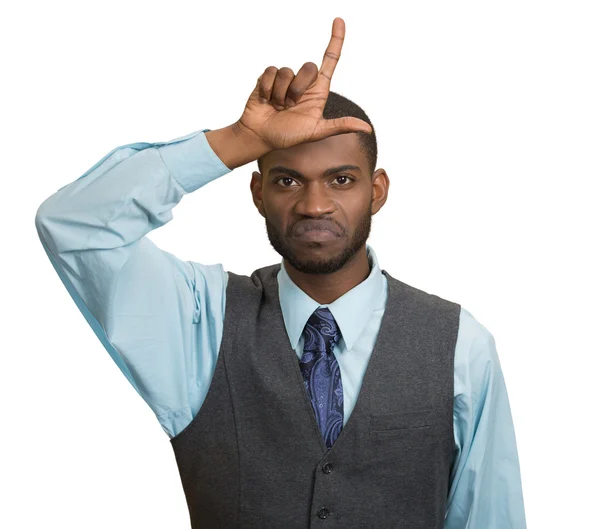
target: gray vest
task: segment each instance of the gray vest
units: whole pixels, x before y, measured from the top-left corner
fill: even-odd
[[[382,270],[388,280],[388,299],[380,328],[355,407],[331,450],[327,450],[304,385],[297,355],[289,344],[279,300],[277,276],[280,263],[255,270],[250,277],[229,272],[223,336],[215,371],[206,399],[194,419],[171,440],[189,510],[192,529],[233,528],[298,529],[317,527],[341,529],[443,529],[450,473],[454,455],[453,413],[454,353],[458,330],[460,305],[407,285]]]

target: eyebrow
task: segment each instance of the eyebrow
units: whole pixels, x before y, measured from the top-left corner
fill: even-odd
[[[283,173],[295,178],[301,179],[305,178],[303,174],[293,169],[279,165],[272,167],[269,171],[269,178],[274,173]],[[345,171],[360,171],[360,167],[353,165],[349,164],[345,164],[327,169],[322,173],[321,177],[327,177],[340,172]]]

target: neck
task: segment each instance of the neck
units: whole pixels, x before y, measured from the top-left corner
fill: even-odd
[[[284,259],[285,269],[289,276],[295,284],[314,300],[321,304],[327,304],[331,303],[362,282],[370,275],[370,268],[366,247],[366,245],[352,257],[342,268],[335,272],[330,274],[309,274],[299,271],[291,266],[288,261]]]

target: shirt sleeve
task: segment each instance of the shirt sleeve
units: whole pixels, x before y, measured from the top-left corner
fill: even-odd
[[[494,339],[490,332],[462,307],[456,348],[455,371],[454,423],[455,427],[455,457],[452,470],[445,529],[526,529],[526,523],[517,446],[507,391]]]
[[[204,129],[167,142],[127,144],[113,149],[80,177],[59,189],[39,206],[35,219],[37,233],[48,258],[65,287],[96,335],[126,378],[152,409],[166,433],[172,437],[188,424],[197,411],[212,375],[222,331],[227,275],[221,264],[204,265],[182,260],[158,247],[146,236],[150,231],[166,224],[173,218],[172,210],[186,194],[231,171],[217,156],[206,139]]]

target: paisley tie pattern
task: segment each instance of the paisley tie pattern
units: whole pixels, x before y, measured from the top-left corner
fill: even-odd
[[[343,392],[339,366],[333,351],[334,347],[341,335],[336,322],[329,308],[323,307],[315,310],[308,320],[303,332],[304,340],[303,356],[300,360],[300,367],[303,377],[305,386],[315,414],[319,428],[325,441],[326,446],[329,450],[337,438],[343,426]]]

